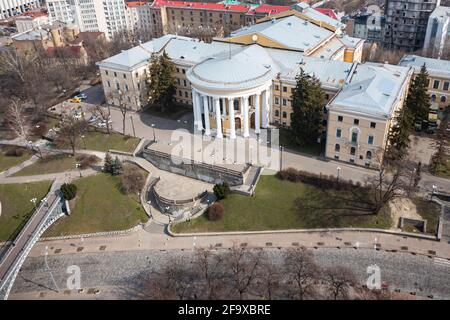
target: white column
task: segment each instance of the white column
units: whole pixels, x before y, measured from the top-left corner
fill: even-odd
[[[214,101],[216,116],[216,128],[217,132],[216,134],[216,138],[220,139],[223,137],[222,132],[222,123],[220,106],[220,102],[218,98],[215,98]]]
[[[223,107],[222,111],[222,115],[225,116],[226,116],[227,112],[226,111],[226,99],[222,99],[222,107]]]
[[[199,111],[198,104],[199,106],[198,100],[198,96],[197,92],[193,89],[192,90],[192,99],[194,118],[194,129],[198,129],[199,124],[199,120],[201,124],[201,112],[199,116]]]
[[[235,139],[236,137],[235,129],[234,110],[234,99],[232,98],[228,98],[229,112],[229,117],[230,135],[230,139]]]
[[[210,130],[209,113],[208,103],[209,97],[207,96],[203,96],[203,102],[205,122],[205,135],[207,135],[209,136],[211,132]]]
[[[242,97],[241,99],[244,115],[244,130],[243,135],[244,137],[248,137],[249,135],[249,112],[248,107],[249,109],[248,101],[248,97]]]
[[[255,97],[255,133],[260,133],[260,94],[256,94]]]
[[[268,124],[269,100],[269,96],[268,89],[266,89],[263,93],[263,101],[262,120],[262,126],[263,128],[267,128]]]

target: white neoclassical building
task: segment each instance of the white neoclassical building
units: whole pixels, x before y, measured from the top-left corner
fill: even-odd
[[[258,46],[251,46],[237,49],[205,60],[188,70],[187,77],[191,85],[195,127],[198,131],[204,129],[205,135],[211,135],[212,130],[217,138],[222,138],[225,133],[231,138],[235,138],[237,131],[245,137],[250,136],[250,129],[259,134],[261,128],[267,128],[270,118],[270,113],[272,85],[272,80],[279,70],[264,50]]]
[[[319,79],[328,103],[324,108],[327,129],[326,136],[326,156],[332,158],[361,165],[373,166],[376,160],[374,156],[379,149],[384,149],[395,113],[402,105],[406,94],[411,73],[410,68],[377,64],[360,63],[362,40],[343,35],[341,29],[303,15],[296,11],[284,13],[280,16],[264,19],[252,26],[239,30],[226,39],[215,39],[210,43],[175,35],[167,35],[139,45],[98,63],[107,102],[115,105],[120,99],[113,98],[119,93],[130,108],[138,110],[148,103],[147,82],[151,55],[166,53],[175,64],[175,100],[193,111],[194,129],[218,139],[227,138],[233,139],[239,136],[249,137],[270,126],[290,127],[293,112],[292,95],[300,70]],[[359,134],[347,134],[348,125]]]

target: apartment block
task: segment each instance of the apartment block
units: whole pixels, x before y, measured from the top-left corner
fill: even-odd
[[[41,0],[0,0],[0,20],[4,19],[21,14],[34,9],[39,8],[41,4]]]

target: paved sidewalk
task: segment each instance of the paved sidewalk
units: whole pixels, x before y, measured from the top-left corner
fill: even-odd
[[[4,171],[0,173],[0,179],[14,174],[20,171],[24,168],[33,164],[39,160],[40,159],[37,155],[33,155],[30,159],[26,160],[23,162],[15,166],[11,167]]]
[[[115,251],[126,251],[150,249],[168,250],[175,249],[190,249],[202,247],[230,248],[235,245],[255,248],[304,246],[309,248],[320,247],[339,247],[370,248],[375,250],[375,245],[379,244],[379,250],[395,250],[433,256],[450,259],[450,244],[443,242],[372,232],[355,232],[351,231],[335,232],[319,232],[315,231],[301,232],[289,232],[285,233],[277,232],[261,234],[239,234],[173,237],[157,232],[147,232],[146,227],[122,236],[110,237],[103,237],[81,238],[63,240],[41,241],[37,243],[30,254],[32,256],[41,256],[44,252],[46,246],[53,249],[48,254],[68,254],[77,253],[78,247],[83,247],[83,253],[90,252]],[[104,250],[99,249],[104,246]]]

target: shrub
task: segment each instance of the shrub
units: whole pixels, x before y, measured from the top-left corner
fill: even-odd
[[[64,183],[61,187],[60,189],[63,195],[66,200],[72,200],[76,195],[77,189],[76,185],[68,183]]]
[[[107,173],[111,173],[112,171],[113,161],[111,155],[108,153],[106,153],[104,163],[103,171]]]
[[[207,212],[208,220],[213,221],[217,221],[223,218],[225,213],[225,209],[223,205],[219,202],[216,202],[209,207]]]
[[[229,185],[227,182],[222,182],[224,183],[214,185],[213,190],[214,193],[218,200],[220,200],[224,199],[231,193]]]
[[[348,180],[338,179],[332,175],[328,176],[329,175],[316,174],[302,171],[292,168],[288,168],[277,173],[277,177],[282,180],[287,180],[293,182],[300,182],[308,184],[324,189],[330,189],[349,190],[354,189],[355,185],[352,180]]]
[[[33,128],[31,133],[35,136],[40,137],[41,137],[48,132],[47,124],[43,122],[38,122]]]
[[[133,165],[125,165],[123,173],[121,177],[121,182],[122,190],[126,193],[137,193],[141,191],[144,186],[145,182],[145,176],[140,168]]]
[[[25,152],[25,149],[18,147],[14,148],[12,148],[7,150],[5,153],[6,157],[7,156],[21,157]]]
[[[83,154],[81,155],[80,155],[76,158],[79,163],[80,163],[81,167],[81,169],[86,169],[90,167],[99,161],[100,159],[94,155],[89,155]]]

